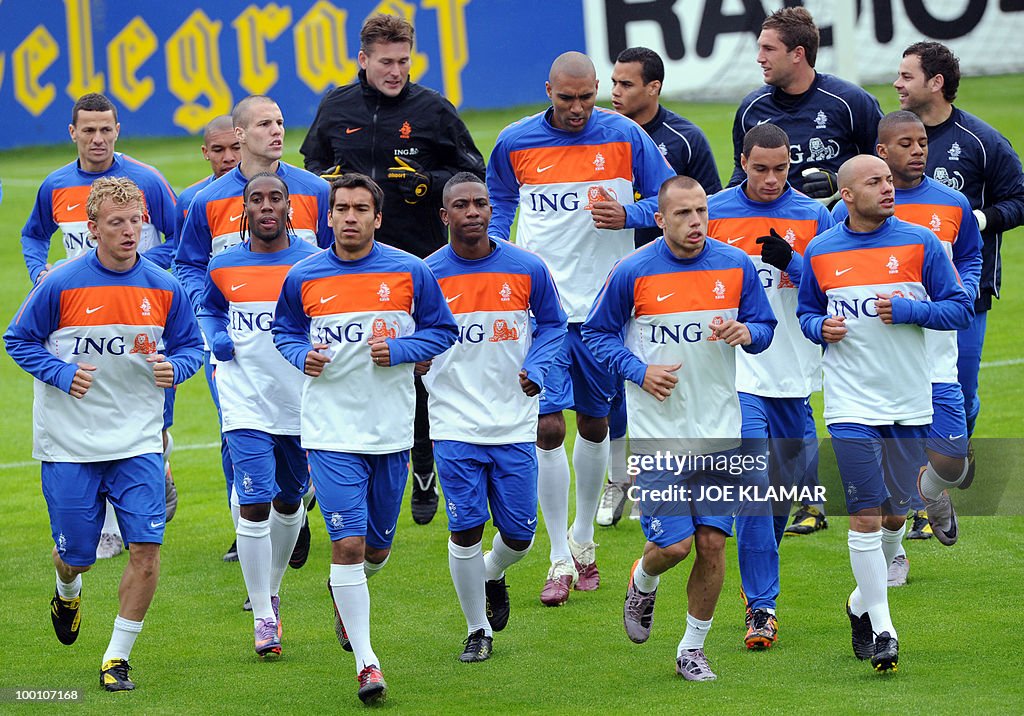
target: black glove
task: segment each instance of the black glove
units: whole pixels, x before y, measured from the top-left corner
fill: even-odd
[[[319,175],[329,183],[330,183],[339,178],[345,173],[340,164],[338,164],[327,169]]]
[[[764,262],[782,271],[786,271],[793,254],[793,250],[787,241],[778,234],[774,228],[771,228],[769,235],[759,237],[755,242],[761,245],[761,257]]]
[[[802,190],[804,194],[821,202],[827,206],[831,206],[839,197],[839,188],[837,174],[829,170],[816,168],[805,169],[801,174],[804,179]]]
[[[388,168],[387,179],[395,183],[406,204],[415,204],[428,195],[431,187],[432,179],[429,173],[423,171],[419,164],[395,155],[394,165]]]

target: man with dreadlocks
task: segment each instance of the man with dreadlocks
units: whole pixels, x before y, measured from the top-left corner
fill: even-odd
[[[244,213],[242,193],[248,179],[264,172],[276,174],[284,181],[290,196],[292,233],[311,244],[327,247],[333,243],[333,233],[328,224],[329,185],[326,181],[305,170],[281,161],[284,133],[282,112],[276,102],[267,96],[253,95],[240,100],[233,109],[231,115],[235,136],[239,139],[240,163],[197,193],[189,207],[179,237],[179,248],[175,257],[174,270],[198,314],[206,283],[207,269],[211,258],[242,241],[241,223]],[[236,528],[239,520],[238,500],[232,498],[231,477],[226,485],[233,522]],[[305,563],[305,554],[297,555],[296,568]],[[208,345],[211,337],[206,335]]]
[[[232,459],[234,488],[241,508],[236,530],[238,555],[254,618],[256,653],[261,657],[275,657],[281,654],[281,630],[279,589],[303,521],[302,498],[308,479],[307,457],[300,444],[300,395],[304,380],[274,348],[270,330],[284,277],[293,264],[318,251],[288,230],[291,206],[287,184],[279,175],[267,172],[255,174],[243,188],[244,215],[240,227],[242,242],[211,259],[199,319],[218,365],[217,382],[222,412],[222,429]]]

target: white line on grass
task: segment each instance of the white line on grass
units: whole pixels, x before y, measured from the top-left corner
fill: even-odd
[[[222,444],[219,442],[206,443],[187,445],[175,445],[174,452],[183,451],[190,451],[217,448]],[[33,460],[29,461],[25,461],[5,463],[0,463],[0,471],[31,467],[39,464],[39,461]]]
[[[1012,366],[1024,364],[1024,358],[1018,358],[1016,359],[1011,359],[987,362],[983,362],[979,365],[982,369],[987,368],[995,368]]]

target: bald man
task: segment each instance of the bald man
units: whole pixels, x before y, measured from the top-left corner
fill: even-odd
[[[850,517],[848,545],[856,587],[846,602],[855,656],[869,660],[878,672],[897,668],[898,640],[887,600],[887,566],[897,553],[905,527],[907,508],[916,487],[913,477],[925,463],[924,444],[932,417],[932,396],[929,371],[921,369],[930,363],[924,328],[947,331],[963,329],[972,320],[972,299],[962,285],[938,238],[928,229],[896,219],[893,175],[883,159],[860,154],[841,165],[837,180],[849,218],[817,236],[805,252],[798,307],[801,328],[808,339],[824,346],[824,419],[831,436]]]
[[[545,88],[552,107],[502,130],[487,167],[487,183],[493,207],[490,235],[507,241],[518,206],[517,243],[546,259],[569,319],[569,331],[562,351],[545,378],[539,402],[538,452],[538,496],[551,544],[551,566],[540,600],[547,606],[560,606],[568,599],[570,590],[593,591],[599,586],[594,537],[594,519],[609,460],[608,421],[610,402],[621,380],[594,357],[580,337],[580,327],[610,270],[617,261],[633,250],[634,228],[654,226],[658,188],[674,173],[652,140],[637,123],[609,110],[595,109],[598,81],[592,60],[579,52],[566,52],[553,61]],[[563,408],[576,410],[578,432],[572,453],[576,481],[576,516],[567,536],[570,472],[564,445],[565,427]]]

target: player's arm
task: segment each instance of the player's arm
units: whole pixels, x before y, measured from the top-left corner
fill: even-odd
[[[4,336],[5,347],[11,358],[24,370],[39,380],[66,392],[71,392],[79,366],[65,362],[46,350],[45,344],[49,336],[59,325],[60,295],[49,282],[42,282],[33,288],[12,320]]]
[[[804,255],[805,267],[799,286],[797,313],[802,331],[806,338],[816,344],[824,346],[837,342],[845,336],[846,330],[843,317],[830,316],[827,311],[827,297],[821,289],[811,263],[811,257],[809,249]]]
[[[325,180],[321,179],[317,182],[316,191],[318,212],[317,235],[317,245],[321,248],[329,248],[335,242],[335,237],[332,229],[328,222],[328,218],[330,211],[330,183]]]
[[[742,345],[744,351],[750,354],[757,354],[768,348],[773,338],[777,321],[766,294],[753,263],[747,257],[743,266],[743,286],[736,320],[743,325],[749,333],[750,342]]]
[[[982,263],[982,239],[976,218],[971,209],[968,200],[961,195],[961,205],[962,215],[956,239],[953,245],[953,263],[963,285],[973,302],[978,297]]]
[[[722,190],[721,180],[710,144],[704,132],[698,127],[695,131],[691,132],[687,138],[690,145],[690,157],[685,174],[699,182],[709,197]]]
[[[492,207],[492,216],[488,230],[488,235],[510,241],[512,224],[519,201],[519,191],[520,185],[509,160],[509,153],[500,135],[498,141],[491,155],[486,170],[486,183]]]
[[[203,297],[198,315],[199,323],[212,352],[218,361],[224,362],[234,358],[234,345],[229,333],[229,305],[223,293],[213,278],[212,269],[216,266],[211,262],[211,272],[208,272],[205,284]]]
[[[973,303],[967,291],[960,283],[952,263],[938,240],[929,232],[925,238],[923,274],[922,279],[930,300],[924,301],[912,300],[898,296],[882,298],[877,303],[891,302],[891,317],[894,324],[910,323],[936,330],[959,330],[968,327],[974,316]]]
[[[484,180],[486,173],[484,160],[468,129],[455,108],[447,99],[440,97],[441,109],[437,116],[439,120],[436,137],[437,149],[439,161],[437,166],[423,170],[430,178],[430,187],[428,192],[432,200],[440,205],[443,189],[448,180],[457,173],[465,171],[473,174]]]
[[[654,215],[657,210],[657,194],[664,182],[676,174],[648,134],[635,124],[631,139],[634,174],[634,184],[642,198],[635,203],[623,206],[625,213],[625,228],[647,228],[656,226]]]
[[[741,166],[741,158],[745,131],[742,120],[742,113],[745,111],[747,103],[743,101],[737,109],[734,119],[732,131],[732,136],[734,152],[734,169],[728,183],[729,187],[736,186],[746,179],[746,175]]]
[[[275,346],[285,359],[299,370],[306,372],[308,354],[315,350],[309,337],[310,320],[304,309],[301,295],[302,281],[293,268],[286,276],[278,301],[272,326],[272,333]]]
[[[319,106],[315,117],[300,148],[300,152],[303,156],[305,169],[319,176],[336,164],[330,143],[322,135],[330,121],[324,115],[328,97],[333,90],[329,90],[322,99]]]
[[[549,271],[542,261],[538,259],[538,263],[531,271],[530,309],[536,319],[536,326],[533,333],[533,340],[522,367],[527,379],[533,382],[539,388],[543,389],[546,376],[555,357],[559,354],[567,332],[567,316],[561,306],[556,287]]]
[[[201,303],[212,247],[212,236],[206,220],[206,202],[197,195],[184,220],[173,264],[173,271],[191,301],[194,311],[198,312]]]
[[[53,218],[51,195],[52,189],[46,180],[40,187],[31,213],[22,230],[21,241],[24,260],[27,267],[30,279],[33,283],[37,281],[41,273],[49,269],[48,259],[51,237],[59,227]]]
[[[148,259],[165,269],[169,269],[173,262],[176,251],[178,234],[176,229],[177,199],[172,189],[162,176],[158,175],[154,181],[150,182],[151,188],[147,188],[145,194],[150,221],[163,236],[165,240],[142,254]]]
[[[581,336],[584,342],[598,360],[612,370],[638,385],[643,386],[648,367],[641,359],[624,346],[623,329],[633,312],[633,276],[619,263],[613,268],[581,329]]]
[[[180,286],[176,286],[164,330],[163,336],[165,361],[173,367],[172,385],[176,385],[184,382],[198,371],[203,364],[203,343],[195,313],[189,298]]]
[[[976,215],[981,231],[990,232],[1005,232],[1024,224],[1024,174],[1020,160],[1007,140],[996,133],[995,142],[986,142],[992,160],[990,165],[986,166],[986,195],[992,197],[990,205],[982,208]]]
[[[403,363],[415,363],[430,360],[444,352],[454,344],[458,337],[458,327],[436,279],[424,263],[417,262],[412,271],[414,286],[414,304],[413,317],[417,327],[412,335],[386,339],[390,353],[390,365],[397,365]]]

